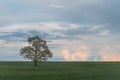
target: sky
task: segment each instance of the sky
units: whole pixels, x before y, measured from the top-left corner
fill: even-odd
[[[23,47],[28,45],[27,40],[28,36],[38,35],[47,40],[48,41],[48,45],[50,49],[53,54],[53,57],[48,61],[120,61],[120,21],[120,0],[0,0],[0,61],[23,61],[24,59],[23,57],[18,54],[20,54],[19,50]]]

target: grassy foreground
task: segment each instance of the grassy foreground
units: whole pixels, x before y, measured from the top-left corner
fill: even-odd
[[[38,65],[40,66],[35,67],[29,62],[0,62],[0,80],[120,80],[120,62],[43,62]]]

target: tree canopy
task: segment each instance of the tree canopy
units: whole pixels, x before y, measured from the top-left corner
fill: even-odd
[[[30,59],[34,62],[34,66],[37,66],[38,61],[43,61],[48,59],[48,57],[52,57],[53,54],[52,53],[48,48],[47,43],[47,41],[43,39],[38,36],[32,36],[34,37],[30,37],[29,36],[28,41],[29,46],[26,46],[20,49],[20,55],[21,55],[25,58]]]

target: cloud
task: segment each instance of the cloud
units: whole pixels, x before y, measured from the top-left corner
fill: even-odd
[[[88,54],[89,56],[88,51],[77,51],[74,53],[69,53],[69,51],[65,49],[63,51],[62,49],[61,56],[65,59],[63,60],[70,61],[86,61],[88,58]]]
[[[61,25],[49,23],[25,23],[23,24],[15,24],[7,26],[1,27],[0,28],[0,32],[9,32],[22,31],[26,31],[35,30],[40,31],[49,32],[56,29],[57,31],[57,29],[60,30],[64,29],[66,28],[59,26]]]
[[[79,25],[73,24],[69,24],[69,28],[71,29],[75,29],[79,27]]]
[[[88,31],[91,31],[94,32],[105,28],[109,25],[107,24],[106,24],[102,25],[104,24],[101,24],[97,25],[88,27]]]
[[[79,49],[74,49],[74,52],[72,51],[73,49],[69,47],[68,49],[63,49],[61,52],[61,56],[63,57],[65,61],[120,61],[120,46],[118,45],[104,46],[100,47],[102,48],[94,46],[88,46],[90,47],[83,46],[83,47],[79,45],[80,46],[75,46],[77,47],[81,47]],[[96,45],[99,46],[101,45]],[[104,45],[106,45],[105,43]],[[96,47],[96,49],[94,48]]]
[[[88,50],[88,48],[87,44],[84,43],[83,40],[79,39],[76,40],[76,39],[71,40],[67,39],[61,39],[59,40],[54,40],[51,42],[49,43],[51,44],[55,44],[62,45],[61,48],[61,49],[65,48],[70,49],[74,51],[81,50]]]
[[[102,30],[99,34],[103,36],[108,35],[110,32],[110,30]]]
[[[64,48],[61,52],[61,55],[64,59],[66,61],[120,61],[120,53],[112,50],[108,47],[107,46],[105,50],[102,50],[97,53],[91,53],[87,50],[83,50],[74,52],[75,53],[70,53],[69,50],[65,49]]]
[[[65,6],[61,5],[51,4],[49,4],[50,7],[57,8],[63,8]]]
[[[120,54],[116,53],[106,53],[102,52],[101,55],[103,61],[120,61]]]
[[[63,8],[64,7],[63,3],[66,1],[63,0],[51,0],[49,6],[49,7],[56,8]]]
[[[103,24],[91,25],[82,25],[74,24],[70,24],[66,27],[68,27],[68,29],[64,30],[64,32],[66,35],[73,36],[81,36],[85,35],[83,36],[90,35],[94,35],[98,36],[99,35],[103,36],[108,35],[111,30],[109,30],[108,24],[104,24],[103,26]],[[63,30],[62,29],[62,31],[63,31]]]
[[[0,44],[0,47],[8,47],[9,48],[14,47],[18,48],[21,47],[28,46],[28,43],[24,42],[10,42],[6,41],[3,43],[0,42],[1,46]]]
[[[6,42],[4,40],[0,40],[0,45],[4,44]]]
[[[61,52],[61,56],[63,56],[65,60],[69,60],[70,59],[69,52],[68,50],[64,50]]]
[[[120,49],[117,45],[116,48],[114,45],[114,48],[110,47],[105,47],[100,53],[103,61],[120,61],[120,50],[118,49]]]

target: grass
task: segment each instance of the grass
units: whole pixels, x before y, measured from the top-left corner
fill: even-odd
[[[33,66],[31,62],[0,62],[0,80],[120,80],[120,62],[44,62],[40,63],[37,67]]]

